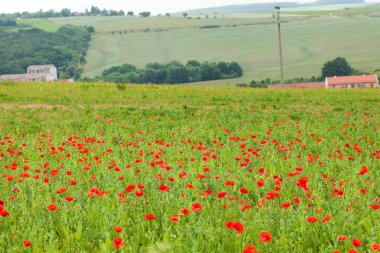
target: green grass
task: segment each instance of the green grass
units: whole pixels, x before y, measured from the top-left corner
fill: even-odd
[[[59,24],[50,20],[44,19],[19,19],[21,20],[17,20],[17,24],[21,25],[25,25],[29,26],[26,28],[36,28],[49,32],[56,32],[62,25]]]
[[[279,79],[279,63],[277,28],[271,15],[259,15],[245,14],[240,16],[232,15],[219,16],[215,19],[189,19],[170,17],[133,18],[121,17],[108,18],[102,17],[87,17],[63,19],[54,19],[55,22],[82,25],[95,25],[96,32],[93,37],[87,56],[87,63],[84,67],[84,76],[92,77],[100,74],[102,70],[112,66],[127,63],[142,67],[148,63],[155,62],[163,63],[178,60],[184,63],[190,59],[196,59],[202,61],[237,61],[242,65],[245,73],[243,77],[239,79],[215,82],[218,84],[235,83],[266,78]],[[283,32],[283,46],[285,69],[285,78],[302,77],[308,77],[320,75],[320,70],[325,62],[339,56],[344,56],[353,67],[365,71],[372,71],[379,67],[380,52],[377,48],[380,34],[375,32],[380,25],[380,19],[374,16],[373,9],[364,9],[366,14],[348,15],[342,10],[336,15],[330,16],[326,13],[285,14],[282,26]],[[221,27],[213,29],[199,29],[200,26],[217,25]]]
[[[371,244],[380,243],[379,210],[368,207],[379,199],[380,160],[379,151],[380,103],[379,90],[264,90],[218,87],[127,85],[123,91],[110,84],[0,83],[0,160],[2,173],[0,183],[0,218],[0,252],[195,252],[241,252],[249,244],[254,244],[258,252],[327,252],[338,249],[345,253],[352,247],[352,238],[357,238],[363,243],[357,251],[370,252]],[[225,226],[228,221],[239,221],[245,227],[241,235]],[[269,232],[273,239],[269,242],[260,242],[259,234],[264,231]],[[308,178],[307,189],[296,186],[301,178]],[[125,245],[115,249],[113,239],[121,237]],[[193,203],[201,203],[202,209],[199,213],[192,210]],[[174,214],[179,214],[180,220],[176,224],[168,219]],[[136,196],[137,185],[143,186],[144,196]],[[314,215],[319,221],[311,224],[305,219]],[[358,175],[363,166],[368,166],[368,174]],[[333,196],[334,189],[343,190],[343,196]],[[170,188],[169,193],[157,189],[163,184]],[[275,191],[281,195],[272,200],[268,194]],[[144,216],[153,213],[157,219],[148,221]],[[341,243],[337,239],[339,235],[347,235],[347,240]],[[179,213],[184,207],[190,210],[190,216]],[[46,209],[51,204],[58,206],[56,212]],[[285,211],[280,204],[290,202],[290,207]],[[330,214],[332,219],[326,223],[320,221]],[[126,190],[132,183],[136,187],[131,193]],[[31,247],[23,247],[24,241],[31,241]],[[94,186],[100,191],[89,196]],[[226,191],[226,196],[220,199],[217,194]],[[114,232],[115,227],[124,228],[121,233]],[[260,179],[265,183],[261,188],[256,185]],[[226,186],[226,181],[234,181],[234,186]],[[69,196],[75,198],[71,203],[64,199]],[[241,194],[241,188],[247,188],[248,194]],[[56,193],[60,188],[65,188],[66,192]],[[297,197],[301,198],[298,204],[292,200]],[[359,189],[365,189],[367,194],[361,194]],[[291,176],[297,169],[301,174]],[[183,171],[188,174],[181,179]]]

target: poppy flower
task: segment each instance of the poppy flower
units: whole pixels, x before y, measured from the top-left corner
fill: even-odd
[[[240,234],[244,231],[244,227],[240,222],[236,222],[234,225],[234,229],[236,230],[238,234]]]
[[[348,250],[348,253],[356,253],[358,252],[354,249],[352,248]]]
[[[288,202],[281,204],[281,205],[283,209],[287,209],[292,205]]]
[[[252,244],[247,245],[243,250],[242,253],[258,253],[254,251],[256,250],[255,249],[256,247]]]
[[[121,227],[115,227],[114,230],[116,233],[121,233],[123,230],[123,228]]]
[[[186,208],[182,209],[179,211],[184,215],[190,215],[190,211]]]
[[[54,204],[50,204],[46,206],[48,210],[53,211],[55,211],[57,208],[58,207]]]
[[[362,244],[360,240],[356,238],[353,238],[352,240],[352,244],[356,247],[360,247]]]
[[[145,217],[146,220],[154,220],[155,218],[156,217],[152,214],[147,214]]]
[[[0,216],[5,217],[9,216],[9,212],[5,211],[6,210],[1,210],[0,212]]]
[[[123,239],[118,237],[119,238],[116,238],[113,240],[114,242],[113,248],[117,248],[122,246],[126,244],[123,243]]]
[[[202,205],[199,203],[193,203],[192,206],[192,211],[197,212],[201,212],[202,210]]]
[[[178,222],[179,220],[179,215],[178,214],[174,214],[168,219],[172,222]]]
[[[331,215],[326,215],[321,221],[321,222],[326,223],[329,221],[330,221],[331,217]]]
[[[268,232],[261,232],[260,235],[260,242],[270,242],[272,239],[272,237],[270,233]]]
[[[70,202],[74,200],[74,197],[70,196],[68,196],[64,199],[69,202]]]
[[[32,242],[27,240],[26,239],[23,243],[23,247],[28,247],[32,246]]]
[[[338,241],[342,242],[343,241],[347,240],[347,236],[345,235],[339,235],[338,237]]]
[[[380,252],[380,244],[374,243],[372,245],[371,243],[370,249],[371,251],[375,251]]]
[[[217,197],[220,198],[224,198],[226,196],[227,192],[219,192],[218,194],[217,192]]]
[[[249,193],[248,189],[244,188],[241,188],[240,191],[242,194],[248,194]]]
[[[314,223],[318,221],[318,219],[316,217],[312,216],[308,217],[306,220],[310,223]]]
[[[378,204],[370,204],[369,207],[375,210],[380,209],[380,205]]]
[[[234,230],[234,226],[235,222],[231,221],[228,221],[225,223],[226,227],[227,227],[232,230],[233,228]]]

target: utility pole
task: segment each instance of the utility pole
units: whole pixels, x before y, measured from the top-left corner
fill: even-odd
[[[284,78],[283,62],[282,47],[281,29],[280,14],[280,8],[279,6],[275,6],[276,15],[277,19],[278,33],[279,46],[280,60],[281,76],[281,80],[282,88],[284,88],[284,83],[285,85]]]

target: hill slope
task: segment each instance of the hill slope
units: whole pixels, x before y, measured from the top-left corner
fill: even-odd
[[[93,77],[100,74],[103,70],[112,66],[128,63],[141,67],[153,62],[165,63],[175,60],[185,63],[189,60],[194,59],[201,61],[238,61],[244,69],[244,76],[234,82],[266,78],[279,79],[277,27],[274,20],[270,14],[261,15],[223,15],[219,15],[215,18],[187,19],[176,17],[165,18],[153,17],[149,18],[125,17],[105,18],[101,17],[58,19],[59,22],[81,25],[94,25],[96,31],[93,37],[87,57],[87,63],[84,67],[84,76]],[[319,15],[303,15],[295,16],[291,14],[283,16],[283,42],[285,69],[285,78],[318,76],[323,63],[338,56],[346,57],[349,63],[355,68],[367,71],[371,71],[380,67],[378,60],[380,56],[378,45],[380,38],[380,33],[374,33],[380,25],[379,9],[371,9],[366,12],[362,11],[359,15],[353,15],[354,10],[332,11]],[[204,27],[215,27],[208,29]]]

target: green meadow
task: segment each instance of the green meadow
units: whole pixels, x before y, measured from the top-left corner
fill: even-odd
[[[311,253],[316,252],[378,252],[380,248],[380,194],[379,190],[380,142],[380,98],[378,90],[268,90],[202,86],[128,85],[122,87],[109,84],[25,83],[0,83],[0,159],[2,174],[0,181],[0,252],[14,253],[19,252],[226,252],[260,253],[281,252]]]

